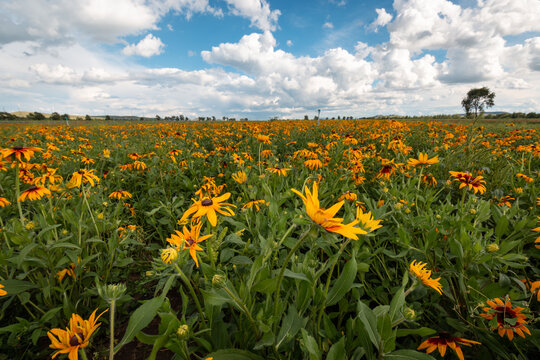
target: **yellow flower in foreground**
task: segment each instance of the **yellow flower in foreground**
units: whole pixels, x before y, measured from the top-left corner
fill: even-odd
[[[433,157],[435,158],[428,159],[428,155],[424,153],[419,153],[418,159],[410,158],[409,157],[408,164],[410,166],[415,166],[413,167],[422,166],[429,166],[434,164],[439,163],[438,156]]]
[[[97,310],[96,308],[88,320],[83,320],[81,316],[77,314],[73,314],[70,320],[69,327],[64,330],[57,328],[51,329],[47,334],[51,342],[50,347],[58,350],[52,355],[53,360],[58,354],[68,354],[69,360],[78,360],[78,352],[80,348],[84,348],[88,346],[90,337],[101,324],[96,322],[107,310],[103,311],[99,316],[95,316]]]
[[[237,182],[238,184],[242,184],[246,182],[247,180],[247,176],[245,172],[244,171],[240,171],[236,173],[233,173],[232,176],[233,180]]]
[[[442,295],[442,286],[439,281],[440,277],[436,279],[431,279],[431,270],[425,269],[426,263],[418,262],[417,263],[415,259],[410,265],[410,271],[418,278],[427,286],[431,287],[437,291],[438,293]]]
[[[0,284],[0,296],[4,296],[7,295],[7,291],[3,290],[4,286],[5,285]]]
[[[481,345],[481,343],[479,342],[451,336],[445,332],[441,332],[439,336],[431,337],[423,342],[417,349],[418,350],[426,349],[426,351],[428,354],[438,349],[438,350],[442,358],[445,355],[447,346],[454,350],[460,360],[464,360],[463,352],[460,347],[460,343],[462,345],[471,346],[472,344]]]
[[[335,214],[340,210],[344,203],[344,201],[338,202],[328,209],[321,208],[318,197],[318,186],[316,182],[313,183],[313,193],[306,186],[305,189],[306,196],[295,189],[290,189],[295,193],[301,197],[305,205],[308,216],[317,224],[323,227],[327,231],[337,233],[354,240],[358,240],[357,234],[366,234],[367,232],[360,228],[353,226],[359,223],[359,219],[347,224],[343,224],[343,218],[334,218]]]
[[[18,199],[19,202],[23,202],[27,199],[32,201],[41,199],[44,195],[51,195],[51,193],[49,189],[41,187],[33,186],[32,186],[22,193]]]
[[[203,250],[198,244],[209,238],[214,235],[208,235],[200,236],[200,231],[203,223],[199,223],[191,226],[190,231],[184,225],[182,232],[176,230],[176,234],[172,234],[170,238],[167,239],[168,242],[179,250],[182,245],[184,250],[188,250],[192,258],[195,262],[197,267],[199,266],[197,257],[196,252]]]
[[[183,215],[179,221],[181,222],[188,218],[192,213],[194,218],[199,218],[206,215],[212,226],[217,226],[217,217],[216,212],[226,216],[234,216],[234,212],[232,210],[229,206],[235,207],[235,205],[223,202],[228,199],[231,195],[230,193],[226,193],[218,197],[213,198],[201,196],[199,200],[192,199],[194,203]]]

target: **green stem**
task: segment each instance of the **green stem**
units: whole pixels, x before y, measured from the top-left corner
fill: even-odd
[[[110,315],[109,313],[110,319],[110,335],[109,354],[109,360],[113,360],[114,358],[114,332],[115,312],[115,307],[116,299],[112,298],[110,305]]]
[[[338,260],[346,247],[350,243],[351,239],[349,237],[342,245],[339,250],[335,259],[330,269],[327,279],[324,292],[323,298],[323,302],[320,309],[317,319],[317,336],[319,339],[319,346],[320,344],[320,336],[319,338],[321,320],[326,306],[326,301],[328,292],[332,277],[333,272]]]
[[[223,289],[225,290],[237,305],[241,308],[248,318],[254,330],[257,340],[261,339],[260,338],[260,333],[253,318],[252,318],[251,314],[249,310],[243,302],[242,300],[237,297],[236,296],[226,285]]]
[[[203,325],[206,327],[205,318],[205,314],[202,309],[201,305],[197,296],[192,286],[190,281],[185,275],[178,265],[179,264],[174,264],[175,268],[177,272],[188,289],[196,305],[197,309],[200,314]]]
[[[81,358],[84,360],[88,360],[88,359],[85,352],[83,348],[78,349],[80,350]]]
[[[81,186],[81,187],[83,194],[83,200],[85,203],[90,214],[90,216],[94,225],[97,237],[101,240],[100,237],[99,230],[91,209],[86,196],[86,193],[84,185]]]
[[[16,161],[15,170],[15,184],[16,200],[19,213],[21,222],[24,227],[25,219],[22,210],[21,202],[19,200],[20,194],[20,190],[19,169],[19,163],[20,162]]]
[[[312,228],[310,227],[307,231],[302,234],[295,245],[290,251],[285,260],[280,271],[274,296],[274,306],[273,315],[274,319],[273,332],[276,333],[277,323],[278,323],[277,318],[279,303],[278,299],[281,287],[281,283],[283,278],[284,272],[290,260],[296,251],[301,245],[306,238]]]
[[[11,249],[7,235],[4,229],[4,224],[2,219],[0,216],[0,232],[2,232],[5,240],[5,242],[7,245],[8,249]]]

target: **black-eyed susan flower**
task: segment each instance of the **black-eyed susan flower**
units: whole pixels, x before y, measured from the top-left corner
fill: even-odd
[[[4,197],[0,197],[0,207],[4,207],[12,204],[11,203],[11,202],[5,198]]]
[[[497,205],[501,207],[501,206],[505,206],[510,207],[512,206],[511,201],[515,200],[515,198],[508,196],[504,196],[498,199],[498,203]]]
[[[18,199],[19,202],[23,202],[27,199],[31,201],[40,199],[45,195],[51,195],[51,193],[49,189],[42,187],[32,186],[26,190],[22,193],[21,194]]]
[[[97,308],[90,316],[88,320],[83,320],[81,316],[73,313],[68,326],[65,330],[58,328],[51,329],[47,334],[51,342],[50,348],[58,350],[52,356],[53,359],[60,354],[68,354],[69,360],[78,360],[78,354],[79,350],[88,346],[90,338],[100,325],[102,325],[96,321],[108,310],[106,310],[96,317]]]
[[[295,193],[302,198],[303,201],[306,208],[306,212],[312,221],[324,228],[327,231],[340,234],[346,237],[354,240],[358,240],[358,235],[366,234],[367,232],[360,228],[354,226],[360,222],[356,220],[348,224],[343,224],[343,218],[334,218],[334,217],[344,204],[344,201],[338,202],[328,209],[321,208],[318,197],[318,183],[314,181],[312,193],[306,185],[304,190],[306,195],[304,195],[295,189],[290,189]]]
[[[312,170],[317,170],[323,167],[323,163],[318,159],[309,159],[304,162],[304,166]]]
[[[177,230],[174,235],[173,233],[167,240],[171,245],[175,246],[179,250],[181,246],[183,250],[188,250],[192,258],[195,261],[197,268],[199,265],[196,252],[203,250],[198,244],[213,236],[212,234],[208,235],[200,236],[200,231],[203,223],[191,224],[190,230],[189,231],[185,225],[181,232]]]
[[[280,176],[286,176],[288,171],[292,170],[289,168],[271,167],[269,168],[266,169],[266,170],[279,175]]]
[[[177,259],[178,255],[178,251],[176,249],[172,248],[166,248],[161,251],[161,259],[165,264],[169,264],[173,262]]]
[[[199,200],[191,199],[194,203],[183,215],[180,221],[183,221],[193,214],[193,218],[199,218],[206,216],[213,227],[217,225],[217,217],[216,212],[221,214],[225,216],[234,216],[234,211],[229,207],[235,207],[235,205],[223,202],[228,199],[231,195],[230,193],[226,193],[222,195],[217,197],[204,197],[201,195]]]
[[[251,200],[242,206],[242,209],[249,209],[254,208],[257,212],[260,210],[260,206],[264,205],[268,206],[268,202],[264,200]]]
[[[449,347],[455,351],[457,355],[460,360],[464,360],[464,356],[462,351],[460,345],[470,346],[475,345],[481,345],[481,343],[479,342],[452,336],[446,332],[441,332],[439,336],[431,337],[421,343],[417,350],[421,350],[425,349],[428,354],[436,350],[438,350],[441,356],[444,357],[446,352],[447,347]]]
[[[246,182],[247,180],[247,176],[245,172],[243,171],[239,171],[237,172],[232,174],[232,176],[233,180],[237,182],[238,184],[242,184]]]
[[[4,290],[4,285],[2,284],[0,284],[0,296],[3,296],[7,295],[7,291]]]
[[[23,162],[22,156],[28,161],[31,159],[35,152],[42,152],[43,149],[36,147],[30,147],[16,146],[12,148],[7,148],[0,150],[0,159],[6,159],[13,155],[19,162]]]
[[[463,172],[449,171],[452,177],[455,177],[454,181],[460,182],[459,189],[466,187],[470,190],[473,190],[475,194],[479,191],[481,195],[486,191],[485,182],[482,176],[478,176],[474,177],[471,173],[467,172]]]
[[[516,176],[517,178],[521,178],[525,180],[526,182],[530,183],[534,181],[535,180],[527,175],[521,173],[517,173]]]
[[[357,199],[357,194],[349,191],[348,190],[345,194],[341,195],[338,199],[338,201],[346,200],[351,201],[356,201]]]
[[[57,272],[56,275],[60,283],[64,278],[65,276],[69,276],[73,278],[74,280],[76,277],[75,272],[74,272],[76,265],[73,263],[71,263],[70,266]]]
[[[68,188],[72,188],[79,187],[83,184],[88,183],[92,186],[95,186],[96,183],[99,183],[99,178],[94,174],[95,170],[80,169],[79,171],[73,173],[71,178],[67,185]]]
[[[267,135],[257,134],[256,137],[257,140],[263,143],[267,144],[271,144],[270,137],[270,135]]]
[[[418,262],[415,259],[410,265],[410,270],[413,274],[415,276],[421,280],[423,284],[432,288],[442,295],[442,286],[439,281],[440,277],[436,279],[431,279],[431,270],[425,269],[426,263]]]
[[[114,199],[119,199],[117,200],[126,199],[132,198],[132,194],[127,191],[122,190],[118,190],[113,192],[109,195],[109,198]]]
[[[485,301],[489,307],[482,308],[485,313],[479,315],[490,321],[490,325],[493,330],[497,329],[498,333],[502,338],[506,334],[509,340],[513,340],[514,332],[525,339],[525,333],[531,335],[530,331],[525,325],[527,316],[521,312],[525,309],[521,307],[512,307],[510,299],[503,301],[499,298]]]
[[[408,163],[408,165],[414,167],[425,166],[429,166],[434,164],[439,163],[438,156],[432,157],[434,158],[429,159],[427,154],[425,153],[419,153],[418,158],[419,159],[409,158]]]

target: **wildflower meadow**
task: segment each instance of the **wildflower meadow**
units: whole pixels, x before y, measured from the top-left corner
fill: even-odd
[[[97,359],[270,360],[287,359],[331,360],[390,359],[532,359],[540,356],[540,128],[535,124],[380,120],[348,120],[340,121],[194,122],[121,122],[60,125],[35,123],[1,124],[0,139],[0,359]]]

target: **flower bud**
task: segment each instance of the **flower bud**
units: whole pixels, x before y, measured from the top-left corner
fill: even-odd
[[[494,243],[493,243],[486,245],[486,250],[491,253],[497,252],[499,249],[499,248],[498,244]]]
[[[416,314],[414,310],[408,307],[407,306],[404,310],[403,314],[406,320],[412,321],[416,319]]]
[[[471,215],[475,215],[477,213],[476,209],[472,208],[469,210],[469,212]]]
[[[225,286],[226,282],[226,277],[223,275],[219,274],[215,274],[212,278],[212,285],[217,288],[221,288]]]
[[[186,324],[184,324],[179,327],[176,333],[180,340],[185,340],[189,338],[189,326]]]
[[[169,264],[173,262],[177,259],[178,255],[178,253],[176,249],[172,248],[165,248],[167,249],[163,249],[161,253],[161,257],[162,261],[166,264]]]

